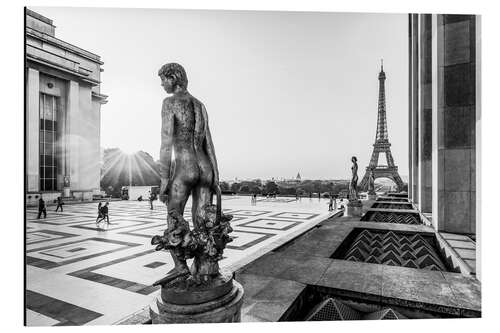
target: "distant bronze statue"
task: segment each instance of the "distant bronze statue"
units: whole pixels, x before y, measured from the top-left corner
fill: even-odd
[[[374,179],[374,172],[372,167],[369,172],[368,185],[368,194],[372,195],[375,194]]]
[[[208,281],[219,274],[218,262],[222,257],[222,252],[226,244],[233,240],[228,235],[232,230],[229,223],[233,216],[222,214],[221,203],[221,193],[219,185],[219,175],[214,147],[209,129],[207,112],[204,105],[187,91],[188,80],[184,68],[176,63],[170,63],[161,67],[158,73],[161,79],[161,84],[167,93],[173,95],[164,99],[161,114],[162,122],[161,135],[160,168],[161,181],[160,200],[167,204],[167,228],[162,236],[153,236],[152,243],[159,250],[165,249],[170,251],[175,267],[162,279],[154,283],[162,286],[178,278],[189,279],[197,283]],[[186,203],[191,194],[192,200],[192,209],[193,231],[183,216]],[[190,258],[195,258],[190,271],[185,261]],[[217,205],[212,204],[213,193],[217,195]]]
[[[351,168],[352,172],[352,178],[349,187],[349,199],[350,201],[354,201],[358,200],[358,189],[357,191],[358,176],[357,174],[358,170],[357,159],[354,155],[351,159],[351,160],[353,164]]]

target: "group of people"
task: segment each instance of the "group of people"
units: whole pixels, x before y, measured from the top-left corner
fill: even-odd
[[[109,202],[106,202],[103,206],[101,201],[98,205],[98,215],[96,219],[96,225],[99,227],[100,222],[105,221],[108,225],[110,224],[109,219],[109,209],[108,211]],[[41,197],[38,202],[38,214],[37,219],[40,219],[43,214],[43,218],[47,218],[47,213],[45,201]],[[64,203],[61,196],[59,196],[56,201],[57,204],[55,212],[58,212],[59,210],[63,211],[63,207]]]
[[[251,201],[251,205],[254,206],[256,205],[257,201],[257,194],[252,194]]]
[[[330,195],[329,198],[329,205],[328,210],[331,211],[336,210],[337,208],[336,196],[334,195]]]
[[[46,218],[47,216],[47,212],[45,202],[41,196],[38,203],[38,212],[37,219],[40,219],[43,213],[43,218]],[[56,202],[57,204],[55,212],[58,212],[60,208],[61,212],[63,212],[63,207],[64,203],[61,196],[58,196]]]
[[[150,204],[150,209],[153,210],[153,201],[157,200],[157,194],[154,192],[148,191],[149,195],[148,200]],[[142,196],[143,195],[140,195],[137,200],[141,202],[142,201],[144,200]]]
[[[108,226],[110,224],[109,219],[109,211],[108,207],[109,203],[108,200],[103,206],[101,201],[100,203],[99,201],[98,208],[98,215],[96,219],[96,224],[99,229],[100,227],[100,223],[105,220],[105,221]]]

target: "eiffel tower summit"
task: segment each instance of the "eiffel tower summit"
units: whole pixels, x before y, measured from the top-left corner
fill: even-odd
[[[381,60],[381,70],[378,77],[379,81],[378,115],[376,137],[372,154],[369,165],[366,169],[366,172],[360,184],[361,190],[366,190],[368,186],[370,171],[373,169],[374,179],[385,177],[393,180],[397,187],[398,191],[402,191],[404,184],[398,172],[398,167],[394,164],[394,160],[390,149],[391,145],[388,139],[385,93],[385,84],[386,76],[383,67],[383,60]],[[379,165],[379,153],[384,153],[386,157],[387,165]]]

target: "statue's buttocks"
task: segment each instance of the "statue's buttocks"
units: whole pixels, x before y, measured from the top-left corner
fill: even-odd
[[[184,182],[194,184],[200,182],[204,184],[211,185],[213,181],[213,169],[210,163],[209,158],[203,148],[203,143],[205,132],[205,117],[203,113],[203,104],[187,93],[184,97],[171,97],[166,99],[167,106],[167,110],[173,114],[173,136],[174,140],[173,145],[175,157],[175,169],[173,175],[173,179],[178,179]]]

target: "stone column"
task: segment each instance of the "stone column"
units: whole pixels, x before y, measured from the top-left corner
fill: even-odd
[[[437,224],[438,230],[453,233],[474,234],[476,230],[476,173],[475,169],[476,159],[476,90],[475,86],[476,78],[475,53],[475,17],[471,15],[439,15],[437,23],[437,42],[442,46],[437,55],[438,89],[439,93],[437,115],[437,156],[438,181]],[[434,211],[433,217],[437,215]]]
[[[419,101],[418,97],[420,88],[418,79],[419,59],[419,23],[418,14],[412,14],[411,27],[411,40],[412,44],[411,65],[411,73],[410,73],[412,80],[412,97],[409,102],[411,105],[411,126],[410,130],[412,134],[410,143],[411,147],[412,157],[411,156],[412,173],[408,176],[412,178],[412,189],[408,189],[412,192],[412,200],[415,204],[419,202],[419,193],[418,189],[419,179],[419,167],[418,152],[419,143],[418,139],[419,137],[418,133],[419,125],[418,113]]]
[[[79,103],[79,83],[74,81],[70,81],[68,87],[68,92],[66,116],[67,136],[67,147],[66,152],[67,170],[69,178],[70,188],[73,190],[79,188],[79,169],[80,165],[79,160],[79,149],[80,143],[79,128],[80,124]]]
[[[36,192],[40,190],[39,163],[39,139],[40,127],[39,102],[40,98],[39,87],[39,71],[31,68],[27,68],[26,95],[26,164],[27,186],[27,192]]]
[[[438,56],[442,54],[442,42],[441,33],[442,35],[442,29],[438,27],[438,15],[432,13],[432,21],[431,25],[432,33],[432,47],[431,45],[432,59],[431,69],[432,75],[432,176],[432,210],[433,214],[432,219],[432,223],[435,229],[439,229],[438,225],[439,217],[439,211],[438,207],[439,199],[439,189],[441,177],[439,166],[438,142],[439,138],[438,131],[438,123],[441,124],[438,120],[439,94],[440,92],[439,87],[440,81],[439,83],[438,63],[442,62]]]
[[[419,31],[420,29],[419,44],[419,103],[418,114],[419,124],[418,137],[419,135],[418,152],[419,176],[418,193],[419,197],[418,201],[421,212],[428,213],[432,213],[432,69],[432,49],[431,45],[432,39],[431,14],[421,14],[420,17]]]
[[[409,34],[408,43],[408,89],[409,94],[408,97],[408,159],[409,163],[408,184],[408,198],[413,202],[413,187],[412,176],[413,172],[412,147],[412,102],[411,104],[412,98],[413,85],[412,70],[412,51],[413,47],[412,28],[412,20],[413,14],[408,14],[408,30]]]
[[[481,229],[481,204],[482,200],[481,195],[481,167],[477,168],[476,166],[481,164],[481,155],[482,157],[481,148],[482,143],[481,140],[481,112],[482,114],[481,92],[481,16],[475,16],[475,28],[476,32],[475,37],[475,55],[476,71],[475,75],[476,83],[475,91],[476,99],[476,112],[475,117],[476,122],[475,127],[475,138],[476,142],[475,149],[475,160],[473,165],[475,172],[475,180],[474,187],[476,199],[475,216],[476,238],[477,244],[482,244]],[[476,247],[476,277],[481,281],[481,246]]]

